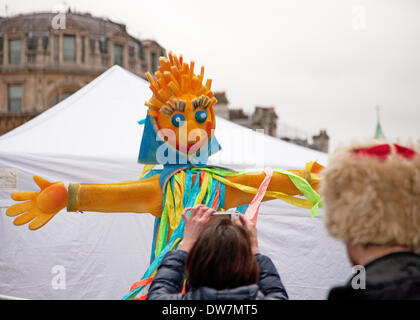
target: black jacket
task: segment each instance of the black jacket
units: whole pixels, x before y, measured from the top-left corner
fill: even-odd
[[[260,268],[259,283],[232,289],[221,290],[217,290],[207,287],[203,287],[185,294],[180,293],[182,289],[184,277],[184,266],[187,255],[187,252],[180,250],[174,250],[168,252],[163,259],[149,288],[147,298],[149,300],[246,300],[259,300],[266,299],[287,300],[288,296],[274,265],[269,257],[259,254],[255,254]]]
[[[420,299],[420,256],[410,252],[400,252],[389,254],[372,261],[365,265],[365,276],[366,284],[365,289],[353,289],[352,284],[353,277],[359,276],[354,282],[360,279],[359,274],[354,275],[345,286],[333,288],[330,292],[328,299],[332,300],[403,300]]]

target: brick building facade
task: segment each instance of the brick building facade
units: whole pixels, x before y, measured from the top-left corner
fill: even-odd
[[[20,15],[0,19],[0,135],[18,126],[72,94],[112,66],[116,64],[144,78],[145,71],[154,72],[158,65],[158,58],[162,55],[166,55],[165,49],[153,40],[140,40],[127,33],[125,25],[105,19],[94,17],[89,14],[73,13],[69,11],[60,15],[56,13],[36,13]],[[61,19],[57,25],[53,24],[57,17]]]

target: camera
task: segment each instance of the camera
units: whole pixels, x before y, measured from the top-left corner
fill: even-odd
[[[210,215],[212,216],[223,217],[231,219],[232,223],[241,213],[237,211],[217,211],[215,212],[214,213]]]

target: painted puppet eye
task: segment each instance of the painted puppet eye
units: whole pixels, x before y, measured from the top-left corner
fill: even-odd
[[[203,110],[200,110],[195,113],[195,118],[197,122],[202,123],[206,121],[207,119],[207,112]]]
[[[172,124],[176,127],[180,127],[184,123],[185,119],[184,115],[180,113],[176,113],[172,118]]]

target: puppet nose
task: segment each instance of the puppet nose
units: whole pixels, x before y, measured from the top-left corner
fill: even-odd
[[[207,138],[207,134],[204,130],[198,129],[193,129],[195,130],[191,130],[188,135],[188,140],[187,140],[189,145],[192,144],[199,143],[197,142],[203,141]]]

